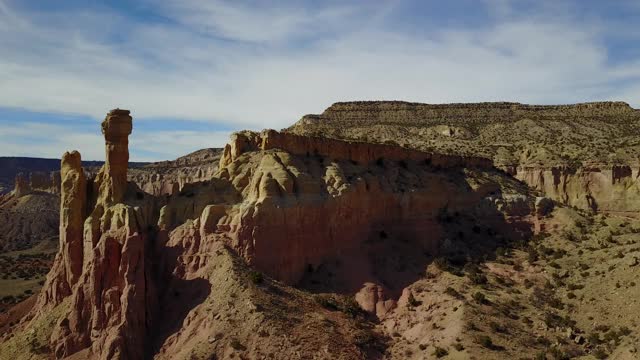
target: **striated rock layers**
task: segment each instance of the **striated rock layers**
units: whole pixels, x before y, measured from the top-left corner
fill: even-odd
[[[145,232],[150,221],[149,211],[153,211],[153,204],[145,204],[145,196],[127,184],[128,138],[132,128],[132,120],[127,110],[112,110],[101,125],[106,142],[106,162],[95,178],[86,179],[78,152],[65,153],[62,159],[61,172],[60,249],[35,308],[36,316],[62,304],[70,296],[70,306],[51,335],[51,348],[56,357],[63,358],[84,349],[100,358],[143,358],[145,326],[145,245],[147,241]],[[124,201],[127,192],[138,194],[133,201]]]
[[[513,229],[510,223],[527,219],[533,211],[533,200],[521,184],[493,168],[490,160],[469,156],[440,155],[386,145],[351,142],[268,131],[235,133],[219,161],[219,168],[212,180],[190,184],[170,196],[152,197],[127,180],[128,139],[133,122],[127,110],[111,110],[102,125],[106,143],[106,162],[95,177],[85,178],[78,152],[65,153],[61,162],[60,250],[31,316],[33,324],[58,313],[46,345],[58,359],[70,356],[101,359],[169,358],[197,346],[208,355],[227,356],[228,348],[218,347],[216,334],[206,351],[193,340],[198,332],[226,328],[240,336],[237,327],[220,316],[222,293],[230,299],[246,292],[247,285],[240,286],[229,296],[230,277],[216,268],[235,254],[259,271],[290,284],[300,283],[314,269],[321,269],[330,262],[344,264],[345,275],[339,291],[355,295],[363,308],[380,316],[392,310],[398,297],[418,270],[409,272],[390,269],[387,261],[400,246],[417,269],[441,250],[446,222],[457,221],[463,212],[472,221],[499,229]],[[262,335],[255,335],[267,318],[260,321],[255,308],[245,315],[259,320],[247,323],[244,346],[256,349]],[[285,346],[278,354],[300,356]],[[245,305],[237,304],[230,313],[241,311]]]
[[[49,173],[39,172],[33,172],[28,174],[20,173],[16,176],[14,183],[14,189],[10,194],[14,196],[19,197],[36,192],[43,192],[53,194],[60,194],[60,182],[61,180],[59,171],[54,171]]]
[[[334,103],[320,115],[307,115],[287,130],[296,134],[326,136],[341,139],[353,139],[372,142],[393,142],[409,148],[459,155],[473,154],[492,159],[495,165],[559,202],[581,208],[612,212],[640,212],[639,144],[637,140],[640,133],[640,112],[623,102],[600,102],[569,105],[528,105],[516,103],[442,104],[437,105],[391,101]]]
[[[523,181],[533,188],[539,190],[549,197],[564,204],[586,209],[616,213],[640,213],[640,168],[627,165],[584,166],[576,169],[567,166],[537,167],[522,166],[517,168],[514,174],[516,178]]]
[[[211,149],[203,149],[171,161],[165,161],[149,164],[139,168],[131,169],[128,174],[129,181],[136,183],[143,191],[149,194],[157,196],[164,195],[171,195],[182,190],[186,184],[205,181],[212,179],[215,175],[218,168],[219,159],[222,151],[219,149],[209,148]]]

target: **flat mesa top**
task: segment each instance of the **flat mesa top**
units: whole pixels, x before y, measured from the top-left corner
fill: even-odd
[[[456,108],[475,108],[498,109],[510,109],[541,110],[574,109],[614,108],[632,110],[636,110],[627,103],[622,101],[605,101],[589,102],[570,104],[548,104],[542,105],[530,104],[526,104],[515,102],[485,102],[453,103],[425,103],[411,102],[392,100],[383,100],[381,101],[359,101],[337,102],[331,105],[329,109],[338,107],[361,106],[367,106],[414,107],[419,107],[439,109]]]
[[[130,115],[130,110],[116,108],[109,111],[108,115],[126,115],[126,116]]]

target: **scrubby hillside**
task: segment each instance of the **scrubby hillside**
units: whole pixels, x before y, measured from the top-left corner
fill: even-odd
[[[210,178],[183,184],[169,192],[143,190],[131,177],[128,165],[128,137],[132,130],[132,118],[127,110],[113,110],[103,123],[108,162],[95,173],[84,171],[79,152],[68,152],[62,157],[60,247],[42,290],[1,317],[0,358],[193,359],[259,358],[370,359],[633,359],[638,357],[640,289],[636,283],[640,269],[640,220],[610,212],[576,209],[551,200],[494,165],[495,159],[412,149],[389,143],[354,141],[273,131],[235,133],[221,154],[210,150],[191,155],[201,161],[188,174]],[[504,103],[517,115],[533,113],[548,121],[570,114],[628,114],[621,104],[550,108],[524,107]],[[450,130],[449,134],[466,137],[476,129]],[[170,172],[185,164],[167,163],[157,166]],[[492,109],[476,124],[484,124],[496,114]],[[406,121],[395,109],[393,121]],[[633,199],[633,187],[620,197]],[[629,176],[616,177],[627,185]]]
[[[640,184],[637,179],[640,164],[637,155],[640,150],[640,112],[621,102],[606,102],[551,106],[527,105],[515,103],[444,104],[440,105],[385,101],[336,103],[319,115],[307,115],[287,130],[293,133],[381,143],[395,143],[404,147],[449,154],[482,156],[493,160],[494,164],[558,201],[585,209],[636,213],[640,212]]]
[[[424,276],[407,288],[401,305],[381,322],[379,327],[383,333],[394,338],[389,348],[390,358],[505,359],[637,359],[640,351],[640,285],[636,283],[640,272],[640,221],[616,217],[597,216],[567,208],[558,208],[540,221],[545,230],[527,242],[499,248],[482,259],[461,262],[447,253],[429,265]]]

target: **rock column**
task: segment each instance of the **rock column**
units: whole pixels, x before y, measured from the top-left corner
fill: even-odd
[[[102,133],[104,134],[106,145],[106,161],[104,167],[105,176],[105,181],[102,185],[100,197],[105,201],[110,204],[120,203],[123,199],[127,186],[127,173],[129,156],[128,147],[128,137],[132,131],[132,118],[129,110],[115,109],[109,112],[102,124]]]
[[[66,281],[70,288],[76,283],[82,273],[83,257],[83,225],[85,214],[87,185],[84,171],[81,166],[81,157],[80,153],[76,151],[64,153],[61,162],[61,182],[60,231],[60,249],[59,254],[61,254],[66,274]]]
[[[29,184],[28,177],[24,174],[21,173],[15,176],[15,182],[13,194],[16,197],[21,197],[30,193],[31,191]]]

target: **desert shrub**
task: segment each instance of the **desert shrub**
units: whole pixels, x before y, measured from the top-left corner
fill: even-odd
[[[475,301],[480,304],[484,304],[488,302],[487,301],[486,297],[483,293],[479,292],[477,292],[473,294],[472,297],[474,300]]]
[[[495,251],[495,253],[496,257],[507,256],[509,252],[508,251],[508,250],[502,247],[498,247]]]
[[[547,305],[557,309],[564,309],[564,304],[556,296],[552,286],[546,286],[545,288],[535,287],[531,296],[531,300],[534,306],[541,308]]]
[[[584,288],[584,285],[582,284],[577,284],[569,283],[567,286],[568,289],[572,291],[576,290],[580,290]]]
[[[450,266],[448,261],[446,258],[442,257],[437,257],[437,258],[433,260],[434,265],[440,270],[442,271],[446,271],[450,270]]]
[[[558,347],[552,347],[549,351],[555,360],[569,360],[570,358],[568,354],[567,354]]]
[[[508,332],[505,326],[499,323],[492,321],[489,324],[490,327],[493,332],[502,333],[506,333]]]
[[[567,255],[567,251],[563,249],[558,249],[560,250],[555,250],[552,255],[552,258],[555,259],[559,259]]]
[[[486,276],[482,272],[478,265],[474,263],[467,263],[463,268],[463,270],[467,275],[472,283],[478,285],[486,284],[488,281]]]
[[[627,336],[631,334],[633,332],[628,327],[624,326],[623,326],[619,328],[618,334],[621,336]]]
[[[410,293],[408,297],[408,305],[412,307],[416,307],[420,305],[421,305],[421,301],[419,301],[414,297],[413,293]]]
[[[543,232],[539,232],[541,233],[536,234],[531,237],[531,241],[535,242],[539,242],[549,237],[549,233]]]
[[[249,273],[249,277],[252,283],[256,284],[260,284],[264,281],[264,277],[262,273],[260,273],[262,272],[252,271]]]
[[[557,327],[566,328],[573,327],[576,325],[576,321],[572,319],[568,316],[563,317],[559,315],[552,312],[545,313],[544,322],[549,328],[553,328]]]
[[[534,359],[537,360],[547,360],[546,353],[546,351],[541,351],[537,353],[536,354]]]
[[[493,346],[493,342],[491,338],[489,336],[485,335],[481,335],[476,338],[477,343],[486,348],[487,348],[491,349]]]
[[[247,348],[236,339],[232,339],[230,343],[230,346],[234,349],[239,351],[243,351]]]
[[[356,301],[354,297],[345,297],[340,307],[340,310],[351,317],[354,318],[364,314],[364,312],[360,306]]]
[[[529,279],[527,279],[529,278],[525,279],[523,283],[525,287],[525,288],[529,289],[529,288],[533,287],[534,283]]]
[[[461,298],[462,296],[459,292],[451,287],[447,287],[445,290],[445,294],[446,294],[454,298]]]
[[[472,273],[468,274],[470,280],[473,284],[480,285],[486,284],[488,282],[487,278],[484,274],[480,272],[475,272],[477,273]]]
[[[338,303],[334,297],[330,295],[326,295],[320,294],[321,295],[316,295],[314,299],[317,303],[326,309],[333,311],[337,311],[339,308]]]
[[[448,351],[446,349],[436,346],[434,351],[433,354],[436,358],[440,358],[445,356],[448,355]]]
[[[601,348],[598,348],[594,350],[592,354],[597,359],[602,359],[600,360],[606,359],[608,358],[608,354],[605,350]]]
[[[364,331],[359,331],[354,337],[354,342],[358,347],[363,348],[370,348],[374,346],[377,340],[373,333],[370,331],[362,330]]]

